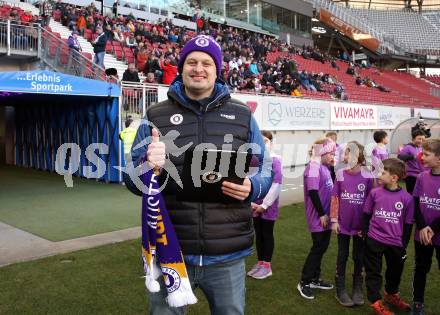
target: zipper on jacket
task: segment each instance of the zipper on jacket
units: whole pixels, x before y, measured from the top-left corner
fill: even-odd
[[[201,267],[203,263],[203,251],[204,247],[203,232],[203,226],[204,222],[203,217],[203,207],[202,203],[198,203],[199,217],[199,234],[198,236],[200,244],[200,259],[199,263]],[[198,113],[200,114],[197,114],[198,122],[198,136],[199,144],[203,142],[203,120],[202,113]]]

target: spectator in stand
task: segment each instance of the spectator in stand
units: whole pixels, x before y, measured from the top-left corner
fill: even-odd
[[[345,93],[345,91],[342,85],[338,83],[334,90],[334,97],[335,97],[341,100],[348,100],[348,98]]]
[[[119,1],[117,0],[115,0],[112,7],[112,12],[114,17],[117,17],[118,13],[118,11]]]
[[[319,51],[318,49],[312,49],[310,46],[310,54],[311,58],[324,64],[325,62],[325,60],[323,56]]]
[[[171,31],[168,36],[168,40],[172,43],[176,43],[178,39],[178,36],[173,32],[175,31]]]
[[[262,77],[262,81],[261,81],[263,85],[267,88],[275,86],[274,85],[274,81],[275,81],[273,76],[272,69],[270,68],[268,68],[265,73],[264,73]]]
[[[113,41],[114,39],[113,35],[113,31],[111,25],[107,24],[105,27],[105,31],[104,31],[108,41]]]
[[[55,10],[59,10],[62,11],[63,9],[63,2],[62,4],[61,0],[57,0],[54,7]]]
[[[358,86],[363,86],[364,84],[364,79],[363,81],[359,75],[357,78],[356,76],[356,81],[355,81]]]
[[[391,91],[391,90],[381,85],[377,85],[377,87],[381,92],[390,93]]]
[[[365,84],[369,87],[374,88],[378,88],[379,85],[373,80],[368,77],[367,76],[364,80]]]
[[[177,66],[168,56],[165,60],[162,56],[160,63],[160,66],[163,71],[162,83],[168,85],[170,85],[176,77],[177,75]]]
[[[242,81],[238,74],[238,70],[236,69],[234,69],[231,73],[228,79],[228,84],[231,89],[235,92],[241,87],[242,83]]]
[[[95,29],[96,25],[94,20],[92,16],[90,14],[88,17],[87,15],[86,22],[87,29],[94,31],[93,30]]]
[[[125,43],[127,47],[132,48],[138,47],[136,46],[138,45],[134,36],[134,33],[129,33],[129,35],[126,39],[126,43]]]
[[[77,20],[78,18],[76,11],[76,9],[72,8],[69,13],[68,16],[68,26],[69,30],[73,31],[77,24]]]
[[[135,27],[131,19],[129,20],[128,21],[126,25],[127,30],[132,33],[136,32],[135,31]]]
[[[118,83],[119,79],[118,75],[117,70],[116,68],[107,68],[105,71],[105,73],[109,81],[109,82],[114,83]]]
[[[339,71],[340,69],[336,62],[337,61],[333,58],[332,57],[331,64],[332,68],[334,68],[338,70]]]
[[[130,63],[127,68],[123,75],[122,81],[135,82],[140,82],[140,79],[138,73],[136,69],[136,65],[134,63]]]
[[[161,83],[162,79],[163,72],[160,66],[160,64],[158,58],[153,54],[151,54],[151,55],[146,63],[143,71],[146,76],[149,72],[154,73],[157,81]]]
[[[307,71],[303,70],[300,75],[300,82],[301,84],[306,90],[315,92],[317,91],[315,86],[311,84],[309,75],[308,75]]]
[[[250,68],[249,64],[246,64],[244,68],[244,72],[243,76],[244,80],[248,80],[247,79],[252,77],[254,75],[250,69]]]
[[[107,39],[106,35],[103,31],[102,26],[98,25],[96,28],[96,32],[98,35],[92,44],[94,48],[94,52],[95,54],[94,59],[94,63],[102,67],[103,68],[105,68],[104,64],[105,50]]]
[[[33,22],[34,22],[32,12],[30,11],[26,11],[25,13],[21,15],[20,19],[22,24],[25,25],[27,25]]]
[[[118,27],[116,27],[113,31],[113,40],[118,42],[123,43],[125,42],[125,39],[123,33],[122,33],[120,28]]]
[[[318,92],[324,92],[326,91],[322,88],[321,83],[322,83],[321,78],[318,74],[312,74],[312,76],[310,78],[310,83],[315,87]]]
[[[84,36],[84,29],[85,31],[87,24],[86,26],[86,21],[84,15],[80,15],[78,19],[77,20],[77,26],[76,24],[77,29],[81,36]]]
[[[139,43],[139,50],[137,51],[136,58],[137,68],[139,71],[143,71],[147,62],[148,58],[148,54],[147,50],[146,50],[143,42]]]
[[[41,24],[43,27],[47,25],[49,25],[51,17],[53,12],[53,8],[52,1],[50,0],[43,0],[41,1],[40,2],[40,16],[42,17]]]
[[[266,50],[263,44],[261,39],[258,39],[257,43],[254,47],[255,57],[258,61],[259,60],[263,57],[265,56]]]
[[[259,75],[259,72],[256,59],[253,59],[251,65],[250,63],[249,69],[252,73],[253,74],[257,76]]]
[[[235,58],[234,56],[230,62],[229,60],[229,71],[233,71],[234,69],[238,70],[240,65],[238,64],[236,56]]]
[[[68,44],[69,48],[78,52],[79,52],[82,50],[77,38],[79,34],[78,31],[73,31],[71,35],[69,36],[68,40]]]
[[[196,19],[197,33],[199,33],[203,30],[204,24],[204,17],[199,17]]]
[[[157,84],[158,82],[155,77],[154,73],[150,72],[151,73],[148,73],[144,82],[150,84]]]
[[[297,90],[297,85],[293,80],[290,75],[287,75],[282,81],[280,86],[281,88],[281,93],[289,95],[293,95],[292,94],[296,88]]]

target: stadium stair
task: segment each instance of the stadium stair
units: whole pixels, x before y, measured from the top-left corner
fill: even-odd
[[[117,60],[113,55],[106,53],[104,60],[105,69],[110,68],[116,68],[118,73],[119,78],[122,78],[124,72],[127,68],[127,64],[125,62]],[[53,31],[51,32],[59,33],[63,39],[67,39],[72,33],[69,29],[53,19],[52,18],[49,25]],[[87,56],[93,60],[94,53],[93,52],[93,48],[92,44],[83,37],[78,35],[78,41],[82,48],[83,53]]]
[[[127,68],[127,64],[123,61],[117,60],[113,55],[106,53],[104,60],[104,64],[105,68],[113,68],[117,69],[118,74],[119,78],[122,78],[124,72]],[[52,18],[49,25],[53,33],[59,33],[62,39],[67,39],[71,35],[71,31],[60,23],[56,21]],[[39,15],[39,9],[33,5],[29,3],[21,2],[17,0],[10,0],[3,2],[13,7],[19,7],[25,11],[31,11],[33,15]],[[93,60],[94,55],[93,51],[93,47],[83,36],[78,36],[78,41],[82,48],[84,55],[89,59]]]

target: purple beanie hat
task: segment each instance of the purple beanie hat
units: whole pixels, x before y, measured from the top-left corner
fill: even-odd
[[[181,52],[179,61],[178,66],[178,70],[180,74],[182,73],[183,65],[187,56],[194,51],[199,51],[204,52],[210,55],[214,61],[217,69],[217,78],[221,78],[222,60],[222,53],[220,45],[210,36],[204,35],[198,35],[186,43]]]

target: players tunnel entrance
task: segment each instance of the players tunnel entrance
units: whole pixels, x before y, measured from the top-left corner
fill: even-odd
[[[20,72],[6,72],[0,73],[0,165],[12,165],[54,172],[56,168],[56,159],[59,148],[64,144],[66,148],[62,165],[66,170],[72,163],[77,165],[74,175],[89,178],[88,173],[99,174],[98,179],[107,182],[117,182],[121,180],[120,172],[115,167],[121,164],[121,146],[118,136],[120,129],[120,119],[119,102],[120,90],[118,86],[114,84],[48,71],[24,71]],[[100,143],[107,148],[104,153],[91,145]],[[97,172],[98,167],[102,168]]]

